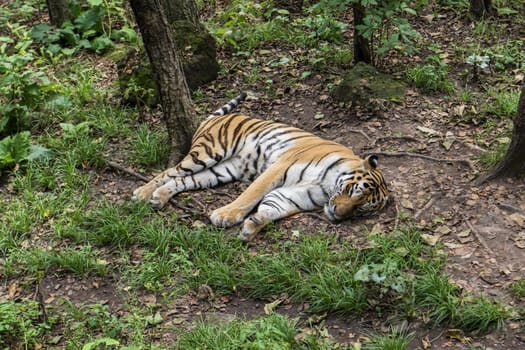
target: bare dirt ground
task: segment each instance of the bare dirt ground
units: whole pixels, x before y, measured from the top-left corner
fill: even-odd
[[[361,242],[365,240],[365,232],[375,230],[391,232],[404,223],[403,218],[420,226],[429,245],[442,241],[448,255],[448,272],[455,283],[474,293],[481,292],[502,298],[510,304],[523,306],[525,301],[517,302],[508,295],[507,285],[525,274],[525,183],[506,180],[474,186],[472,181],[483,171],[476,160],[484,148],[475,141],[481,132],[479,125],[463,122],[456,116],[458,105],[436,96],[426,96],[414,90],[408,90],[405,102],[389,106],[379,114],[370,113],[357,106],[338,106],[329,95],[327,78],[320,72],[310,79],[289,89],[284,82],[275,82],[282,88],[273,100],[261,98],[244,103],[239,110],[248,115],[285,122],[349,146],[359,155],[374,153],[379,155],[381,166],[394,197],[388,207],[376,217],[335,224],[328,223],[321,213],[300,214],[277,223],[291,236],[293,230],[298,229],[305,233],[322,231],[336,234],[341,241]],[[201,291],[193,291],[186,297],[172,301],[165,306],[166,322],[188,327],[191,321],[202,316],[226,320],[238,317],[253,318],[263,313],[264,300],[251,300],[236,296],[216,297],[199,295]],[[431,342],[433,349],[464,349],[470,346],[488,349],[525,349],[525,335],[518,324],[508,322],[503,330],[480,336],[421,324],[410,348],[427,348]],[[120,308],[127,295],[113,279],[67,280],[51,276],[42,280],[41,291],[44,299],[48,301],[65,294],[73,303],[107,302],[116,313],[126,313]],[[373,315],[345,318],[328,316],[323,323],[340,342],[356,343],[362,335],[379,329],[384,321]],[[193,193],[187,208],[200,215],[201,220],[207,223],[206,214],[229,201],[242,191],[244,184],[231,184],[218,189]],[[132,190],[142,183],[135,178],[109,168],[97,177],[100,194],[114,200],[129,200]],[[258,97],[262,92],[235,79],[224,78],[209,89],[214,96],[211,108],[224,102],[217,92],[220,86],[252,91]],[[309,318],[306,305],[284,304],[277,311]],[[156,296],[146,293],[139,298],[145,306],[156,302]],[[169,341],[172,335],[160,332],[157,336],[159,344]],[[267,244],[264,233],[258,236],[253,244],[260,246]],[[452,17],[463,33],[468,31],[468,25]],[[184,216],[187,211],[172,207],[165,210],[173,210]],[[313,117],[318,113],[325,115],[321,120]],[[427,158],[406,155],[406,153],[422,155]],[[439,18],[443,23],[452,18]],[[287,72],[271,72],[276,75]],[[243,74],[241,68],[236,74]]]
[[[474,126],[450,121],[451,106],[443,106],[439,98],[425,97],[424,108],[420,102],[422,95],[409,91],[406,103],[393,106],[379,117],[358,112],[354,107],[333,107],[335,103],[314,88],[324,83],[319,76],[301,89],[295,89],[273,101],[252,100],[242,104],[241,111],[249,115],[286,122],[349,146],[358,154],[379,153],[381,166],[393,195],[393,201],[378,216],[335,224],[328,222],[321,212],[300,214],[276,223],[288,235],[281,239],[292,239],[293,232],[326,232],[336,235],[340,241],[365,244],[367,232],[374,230],[389,232],[404,224],[403,218],[421,227],[428,244],[443,242],[448,256],[448,272],[455,283],[475,294],[481,292],[501,298],[512,305],[518,303],[509,296],[507,288],[510,282],[525,275],[525,184],[509,180],[474,186],[472,182],[483,170],[475,163],[481,149],[472,142],[479,130]],[[216,297],[204,291],[192,291],[186,297],[167,303],[163,308],[166,323],[189,327],[194,319],[230,320],[238,317],[250,319],[263,314],[267,300],[253,300],[235,296]],[[462,349],[472,346],[484,349],[517,349],[525,347],[525,336],[518,323],[508,322],[503,330],[480,336],[425,324],[416,320],[410,329],[418,329],[410,348],[440,348]],[[120,308],[127,295],[112,280],[67,281],[47,277],[42,284],[43,298],[51,298],[64,293],[74,303],[107,302],[115,312],[125,314]],[[322,323],[339,342],[356,343],[362,336],[381,329],[386,320],[370,314],[357,317],[326,316]],[[237,183],[209,191],[194,192],[185,209],[169,207],[184,218],[189,212],[208,224],[206,214],[236,197],[246,185]],[[116,201],[128,200],[131,192],[141,181],[108,168],[99,178],[101,194]],[[277,310],[288,315],[302,317],[305,321],[312,317],[307,311],[308,305],[296,305],[284,302]],[[158,296],[146,293],[138,298],[145,306],[155,304]],[[173,334],[160,332],[154,335],[162,345],[172,341]],[[262,232],[253,244],[260,247],[271,244]],[[325,114],[322,120],[312,118],[319,112]],[[403,153],[424,155],[432,158],[408,156]],[[196,223],[190,218],[186,218],[189,225]]]

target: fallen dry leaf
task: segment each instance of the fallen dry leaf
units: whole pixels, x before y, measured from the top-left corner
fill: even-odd
[[[283,299],[277,299],[270,303],[264,305],[264,311],[266,315],[271,315],[274,313],[274,309],[278,306],[283,302]]]
[[[438,227],[433,231],[441,236],[449,234],[451,231],[451,230],[448,226],[444,225]]]
[[[525,216],[521,214],[517,213],[514,213],[508,216],[509,220],[510,219],[516,224],[521,227],[525,227]]]
[[[440,237],[441,236],[435,235],[425,234],[421,234],[422,241],[423,240],[427,245],[431,246],[435,246],[438,241]]]

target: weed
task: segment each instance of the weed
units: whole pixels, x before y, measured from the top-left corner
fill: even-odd
[[[410,332],[405,324],[401,326],[390,327],[388,334],[375,334],[368,337],[368,340],[365,341],[362,348],[365,350],[405,350],[408,346],[411,341],[414,337],[414,333]]]
[[[519,91],[515,90],[499,90],[492,88],[488,89],[489,102],[484,105],[481,111],[490,116],[495,116],[502,119],[512,119],[516,115],[519,98]]]
[[[417,87],[427,92],[444,92],[449,94],[454,91],[454,86],[448,76],[448,67],[446,63],[442,61],[440,57],[436,55],[432,55],[427,58],[427,63],[422,66],[412,68],[408,70],[407,75],[408,79]]]
[[[64,312],[62,321],[65,325],[64,330],[64,339],[69,348],[75,348],[79,345],[94,338],[97,339],[102,337],[113,338],[120,338],[126,325],[118,316],[110,311],[108,305],[98,304],[91,304],[78,306],[66,299],[63,299],[65,314]]]
[[[431,317],[437,325],[447,320],[455,320],[458,313],[460,289],[456,286],[449,282],[448,277],[439,273],[439,272],[434,269],[429,269],[425,275],[415,281],[414,286],[416,297],[416,299],[421,306],[429,311]]]
[[[500,303],[487,299],[483,294],[466,299],[460,308],[454,323],[461,328],[468,331],[474,331],[482,333],[485,333],[493,327],[501,329],[505,320],[511,315],[508,309]]]
[[[332,348],[328,340],[323,340],[321,336],[304,335],[299,332],[296,322],[278,314],[275,314],[268,317],[249,321],[244,321],[234,320],[232,323],[215,325],[201,322],[189,332],[181,335],[177,349],[194,349],[198,348],[205,349],[288,349],[328,349]]]
[[[513,297],[518,300],[524,298],[525,296],[525,279],[523,278],[519,278],[511,283],[509,286],[510,291]]]
[[[150,166],[157,166],[162,164],[166,161],[169,154],[169,150],[167,141],[167,135],[164,133],[154,132],[150,131],[147,125],[143,124],[136,130],[135,138],[132,143],[132,155],[134,162],[140,165],[149,167]]]
[[[480,155],[479,158],[480,163],[487,169],[492,169],[503,158],[506,153],[509,146],[508,142],[500,142],[490,150]]]
[[[44,335],[49,331],[50,327],[54,321],[52,319],[45,322],[40,321],[43,317],[39,304],[35,301],[29,301],[24,299],[18,302],[9,301],[0,303],[0,347],[5,348],[33,348],[39,345]]]

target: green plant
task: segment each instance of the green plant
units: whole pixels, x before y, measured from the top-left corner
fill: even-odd
[[[448,281],[448,277],[431,268],[426,274],[415,280],[414,286],[416,297],[419,303],[423,308],[427,309],[435,323],[438,324],[448,320],[455,320],[458,313],[460,289],[456,286]]]
[[[20,32],[19,36],[16,40],[11,37],[0,36],[0,73],[3,77],[0,81],[0,114],[2,117],[0,120],[0,137],[13,133],[28,130],[31,124],[30,112],[38,108],[46,98],[60,90],[59,85],[51,82],[43,71],[35,69],[36,63],[36,55],[34,51],[31,47],[32,41],[28,39],[23,27],[11,28]]]
[[[136,42],[138,37],[136,33],[128,22],[124,5],[118,1],[92,0],[87,0],[89,7],[85,7],[80,1],[72,1],[70,6],[71,14],[74,20],[65,22],[61,28],[56,28],[47,24],[39,24],[32,28],[31,37],[44,45],[42,49],[43,53],[52,57],[60,54],[71,55],[79,49],[88,49],[94,51],[99,54],[103,53],[114,47],[114,41],[119,40],[124,40],[132,43]],[[116,30],[112,27],[116,23],[121,23],[121,28]]]
[[[427,92],[439,92],[452,93],[454,90],[454,86],[448,76],[448,65],[437,55],[432,55],[427,57],[426,61],[427,63],[421,66],[410,68],[407,72],[408,80],[414,84],[417,87]]]
[[[488,151],[483,153],[479,156],[479,160],[482,165],[487,169],[491,169],[503,158],[507,151],[509,144],[508,142],[499,142]],[[507,141],[509,139],[504,139]]]
[[[372,48],[378,57],[384,56],[388,52],[395,50],[409,54],[417,50],[414,41],[421,36],[411,27],[409,20],[403,16],[410,15],[416,15],[416,13],[408,4],[408,2],[402,0],[386,1],[364,0],[347,0],[343,1],[329,0],[322,0],[311,6],[309,10],[314,13],[333,14],[340,12],[352,4],[360,4],[365,10],[365,16],[362,24],[357,25],[357,29],[360,35],[367,39],[369,39],[373,46]]]
[[[516,115],[519,98],[520,93],[519,93],[518,89],[509,90],[503,89],[489,88],[487,93],[489,98],[487,103],[483,106],[482,111],[490,116],[494,116],[498,117],[502,119],[512,119]]]
[[[34,145],[30,144],[30,133],[26,131],[10,136],[8,136],[0,140],[0,175],[6,170],[38,159],[42,159],[50,156],[50,151],[42,146]]]
[[[74,167],[87,168],[91,166],[102,166],[104,162],[102,151],[105,145],[105,140],[101,138],[93,138],[91,126],[89,122],[82,122],[77,124],[67,123],[59,123],[63,133],[60,138],[49,138],[48,142],[56,151],[62,157],[68,160],[70,165],[73,165]],[[66,163],[61,163],[65,165]]]
[[[512,295],[515,299],[521,299],[525,297],[525,279],[523,278],[519,278],[511,283],[509,286],[510,291]]]
[[[508,308],[498,302],[490,300],[486,297],[482,295],[479,295],[468,298],[462,303],[454,323],[458,326],[468,331],[477,331],[475,332],[485,333],[493,327],[500,329],[503,327],[504,322],[510,315]]]
[[[22,300],[21,302],[16,302],[9,301],[0,303],[0,347],[13,349],[21,347],[28,348],[32,348],[41,345],[40,341],[45,334],[49,331],[52,321],[42,322],[43,316],[39,304],[35,301]]]
[[[407,349],[409,344],[414,337],[414,333],[409,331],[405,323],[401,326],[395,326],[389,328],[389,333],[385,334],[375,334],[370,336],[363,344],[363,350],[403,350]]]
[[[157,166],[162,164],[166,161],[169,154],[169,149],[168,144],[166,141],[167,135],[164,133],[150,131],[146,124],[142,124],[136,131],[135,137],[132,143],[132,156],[135,163],[144,166]]]
[[[186,349],[275,349],[295,349],[299,350],[314,349],[331,349],[330,344],[319,336],[309,336],[300,334],[296,322],[278,314],[274,314],[265,318],[261,318],[250,321],[243,321],[235,320],[230,323],[226,323],[215,325],[202,322],[200,323],[188,333],[182,334],[176,348],[181,350]]]

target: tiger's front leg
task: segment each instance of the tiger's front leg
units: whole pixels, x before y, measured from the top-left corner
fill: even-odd
[[[170,175],[176,172],[176,168],[171,168],[162,172],[153,179],[146,184],[135,189],[132,194],[132,200],[148,201],[150,200],[155,190],[166,183],[166,181],[170,179]]]
[[[210,218],[211,221],[214,225],[222,227],[230,227],[240,223],[259,203],[264,197],[268,193],[277,187],[281,185],[282,179],[282,172],[279,165],[274,164],[259,176],[248,187],[238,198],[231,203],[215,210],[211,213]]]
[[[244,220],[243,226],[239,237],[244,242],[250,242],[268,223],[305,211],[310,211],[322,207],[328,199],[321,187],[315,187],[310,185],[304,186],[299,185],[295,187],[279,188],[268,193],[263,199],[259,205],[256,212]]]

